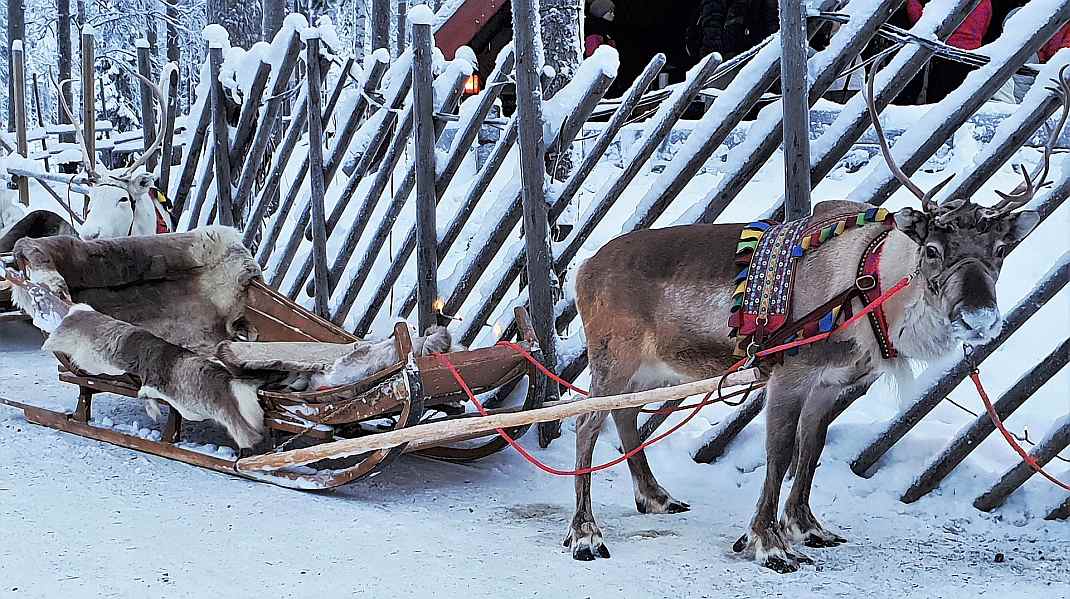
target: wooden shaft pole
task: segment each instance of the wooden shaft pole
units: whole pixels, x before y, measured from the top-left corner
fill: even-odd
[[[153,95],[149,85],[143,80],[139,79],[140,102],[143,149],[148,150],[155,141],[157,133],[157,127]],[[150,81],[154,80],[152,72],[152,62],[151,58],[153,49],[147,40],[141,39],[136,42],[138,74]],[[155,153],[145,164],[146,170],[152,172],[155,168],[157,159]]]
[[[435,304],[439,301],[437,279],[437,242],[435,174],[435,142],[432,59],[433,44],[431,23],[412,23],[413,47],[414,139],[415,147],[416,226],[417,236],[418,331],[424,331],[437,323]]]
[[[315,313],[324,318],[329,317],[328,301],[329,297],[328,272],[326,248],[327,239],[324,200],[325,191],[323,165],[323,135],[320,92],[321,80],[319,54],[319,38],[306,31],[307,92],[308,96],[306,104],[309,140],[309,170],[311,214],[312,218],[314,273],[317,284],[314,300]]]
[[[796,220],[810,215],[810,191],[809,106],[808,102],[809,86],[807,67],[808,39],[806,33],[805,4],[800,0],[780,0],[780,38],[782,51],[781,78],[783,121],[783,151],[784,157],[786,220]]]
[[[547,407],[513,413],[495,414],[477,418],[466,418],[430,423],[362,437],[322,444],[313,447],[247,458],[238,461],[237,466],[240,471],[271,470],[309,464],[326,458],[339,458],[397,446],[410,442],[425,444],[447,440],[470,434],[531,425],[535,423],[555,421],[587,413],[608,411],[662,402],[674,398],[697,396],[737,386],[752,384],[760,380],[758,369],[749,369],[714,378],[641,392],[555,403]]]

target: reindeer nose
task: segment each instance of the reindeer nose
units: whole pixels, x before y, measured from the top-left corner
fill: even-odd
[[[964,309],[959,312],[959,320],[973,333],[986,339],[990,339],[998,335],[1002,327],[1002,318],[1000,313],[996,307],[984,307],[982,308],[970,308]]]

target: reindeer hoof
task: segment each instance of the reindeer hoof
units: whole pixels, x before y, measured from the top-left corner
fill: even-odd
[[[748,544],[748,534],[744,534],[736,540],[732,548],[734,552],[739,553],[743,552],[746,548]]]
[[[792,573],[798,571],[799,567],[797,562],[787,560],[774,556],[770,556],[764,561],[763,566],[781,574]]]
[[[804,540],[805,546],[813,548],[828,548],[835,547],[848,541],[844,538],[829,532],[830,537],[826,538],[813,533],[809,533]]]
[[[638,512],[644,514],[669,514],[686,512],[690,510],[690,504],[675,499],[664,490],[659,487],[659,491],[651,496],[636,496],[636,504]]]
[[[564,547],[570,547],[573,559],[580,561],[592,561],[597,558],[611,558],[610,554],[603,542],[601,533],[594,524],[581,525],[578,529],[570,530],[563,543]]]
[[[813,559],[809,557],[804,554],[791,551],[786,552],[790,558],[799,564],[812,565],[815,563]]]

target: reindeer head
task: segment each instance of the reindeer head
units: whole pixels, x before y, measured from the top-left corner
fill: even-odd
[[[1050,155],[1070,112],[1070,83],[1065,76],[1067,68],[1063,67],[1059,74],[1058,88],[1050,88],[1061,95],[1063,107],[1060,118],[1046,145],[1041,163],[1032,174],[1022,165],[1015,166],[1025,180],[1011,193],[996,192],[1002,199],[990,207],[976,204],[969,198],[953,198],[938,204],[932,199],[951,179],[946,179],[928,192],[921,190],[894,162],[873,101],[873,76],[867,78],[866,99],[884,158],[894,176],[921,201],[922,209],[904,208],[894,215],[895,227],[917,244],[917,274],[926,284],[925,301],[951,322],[951,334],[960,341],[969,344],[984,343],[998,335],[1002,327],[1002,318],[997,305],[995,289],[1005,255],[1040,223],[1040,214],[1033,210],[1017,210],[1030,202],[1036,191],[1048,185]]]
[[[123,169],[98,171],[94,168],[79,124],[64,100],[62,86],[68,84],[70,80],[60,83],[59,97],[61,105],[74,126],[83,155],[83,165],[91,188],[86,219],[80,230],[82,239],[108,238],[155,234],[158,214],[168,221],[169,217],[149,193],[155,182],[155,176],[142,167],[162,145],[164,128],[168,117],[165,91],[169,85],[172,73],[177,73],[177,66],[173,63],[168,63],[161,73],[161,84],[157,85],[136,73],[132,73],[146,83],[160,107],[159,129],[154,142],[132,165]]]

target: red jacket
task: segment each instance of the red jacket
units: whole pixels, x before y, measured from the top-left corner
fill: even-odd
[[[1049,41],[1038,51],[1038,55],[1041,61],[1046,63],[1052,58],[1057,51],[1063,48],[1070,48],[1070,23],[1066,23],[1061,29],[1057,31]]]
[[[982,0],[981,2],[959,27],[947,40],[948,44],[957,48],[968,50],[973,50],[979,48],[988,29],[992,18],[992,9],[991,0]],[[921,18],[924,8],[920,0],[908,0],[907,11],[911,23],[915,23]]]

